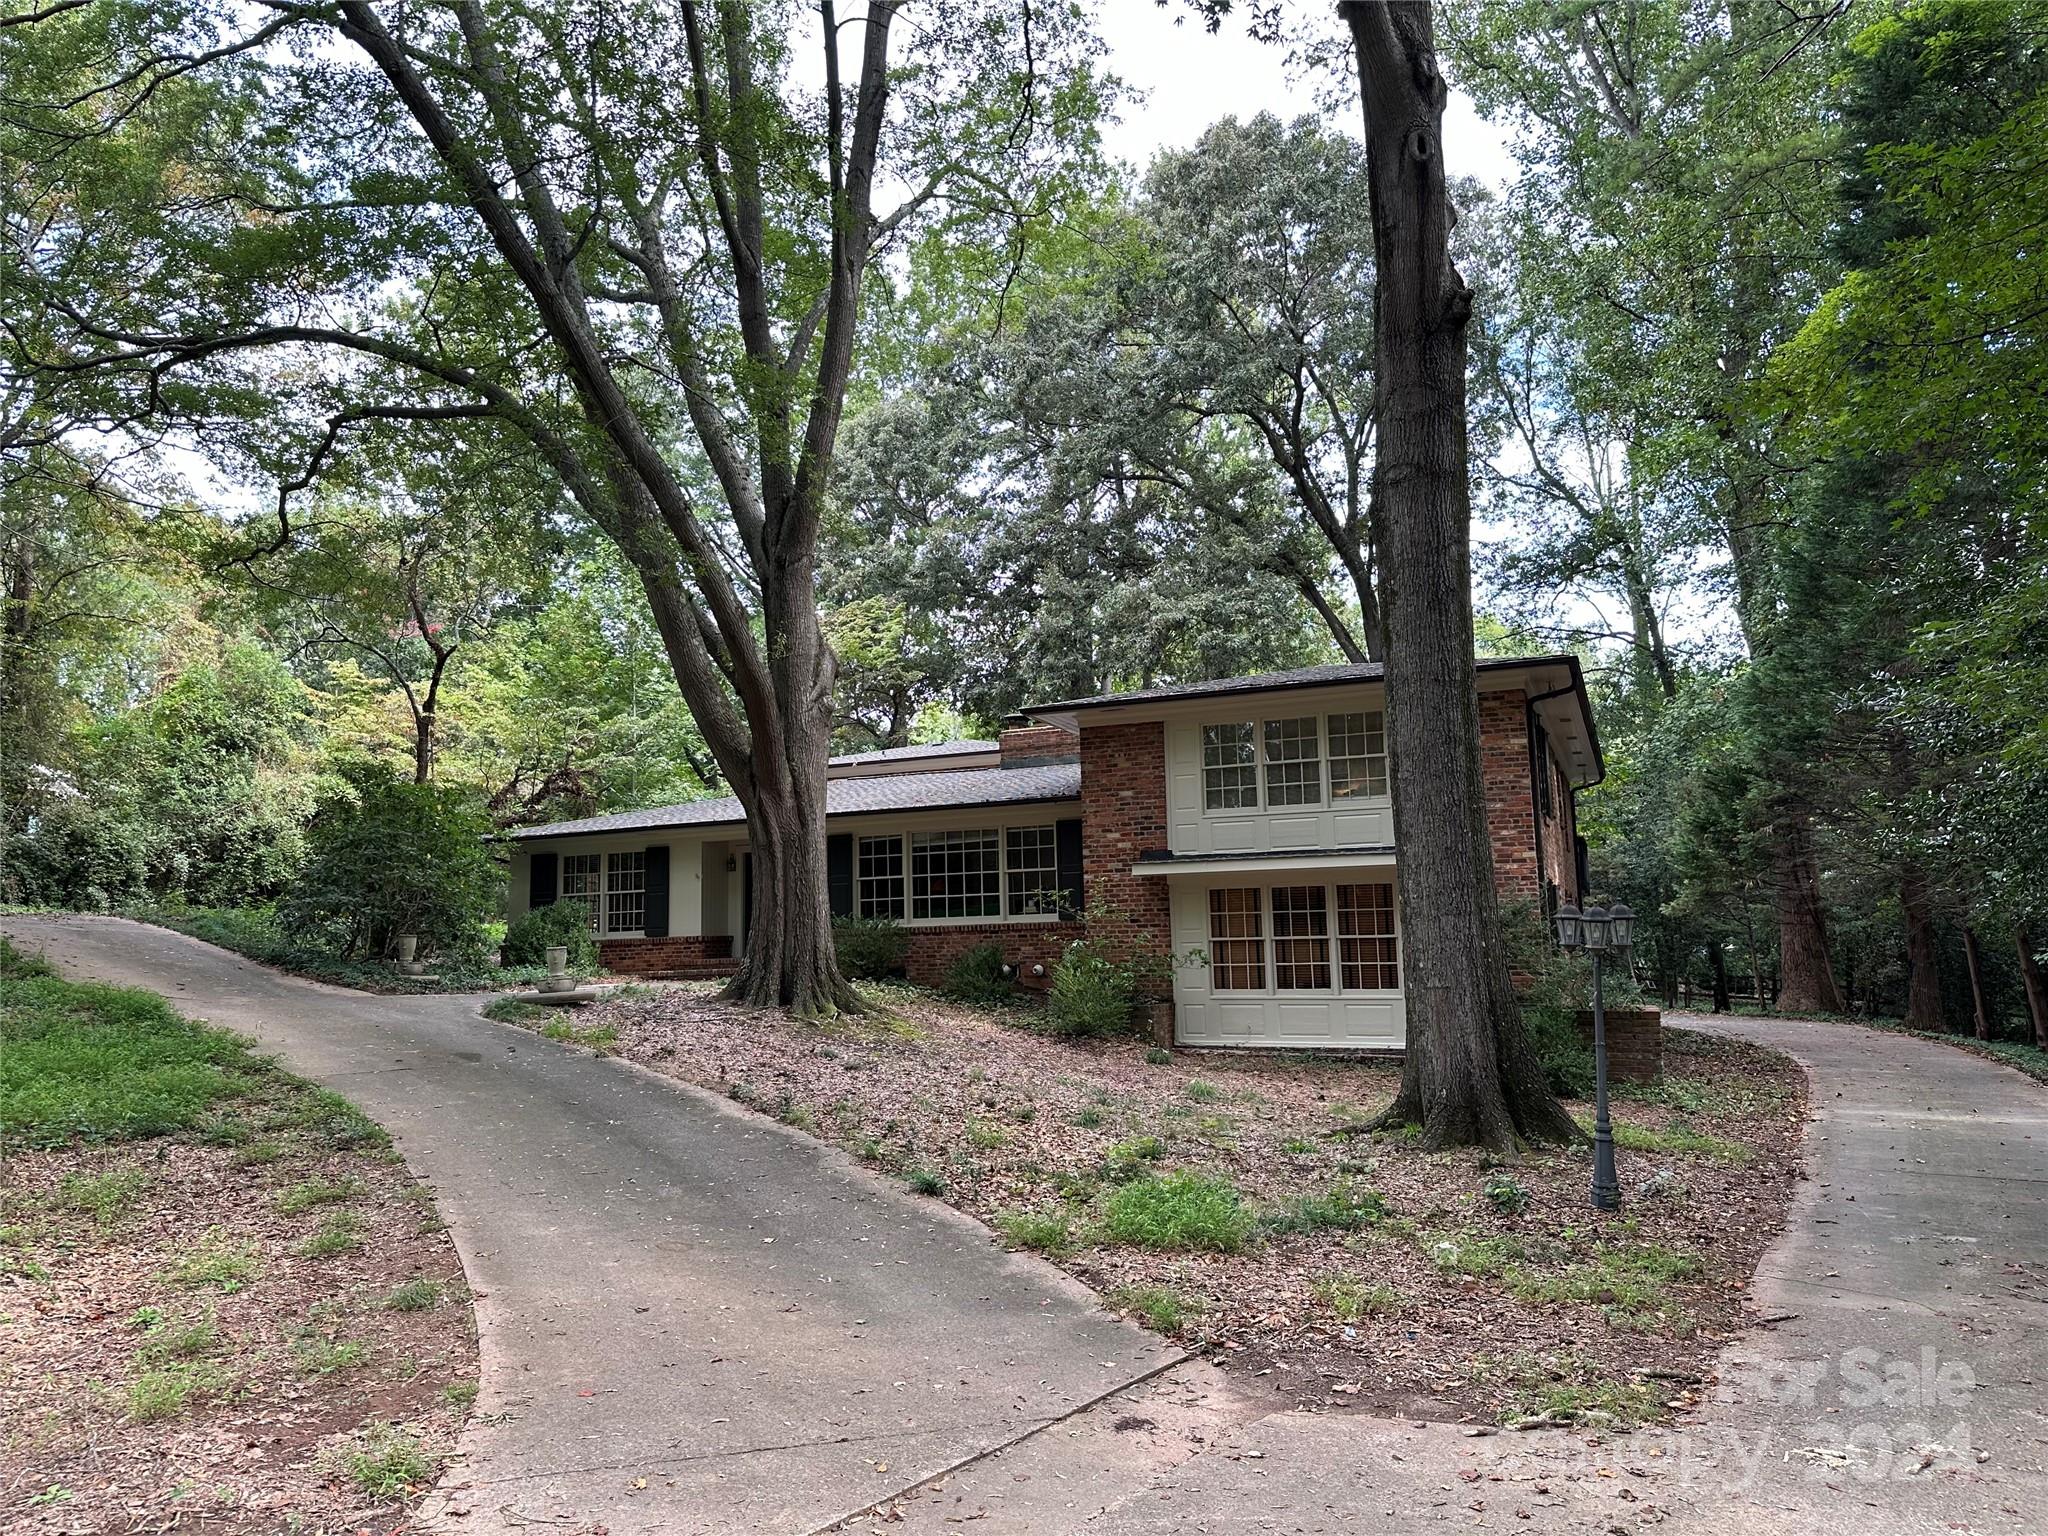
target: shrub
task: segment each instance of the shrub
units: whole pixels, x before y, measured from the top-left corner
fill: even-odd
[[[852,980],[877,981],[902,975],[910,941],[910,931],[900,923],[884,918],[841,917],[834,920],[833,927],[835,949],[841,970]]]
[[[1048,994],[1048,1023],[1055,1034],[1069,1038],[1113,1035],[1129,1030],[1135,1018],[1138,1001],[1138,973],[1131,963],[1114,960],[1085,940],[1069,945],[1052,971]]]
[[[508,925],[502,947],[502,960],[505,966],[543,966],[548,948],[559,945],[569,949],[567,963],[571,971],[584,975],[599,969],[599,952],[590,927],[590,911],[579,901],[567,899],[524,913]]]
[[[1591,1045],[1578,1032],[1575,1009],[1558,1006],[1529,1006],[1524,1008],[1524,1021],[1551,1091],[1563,1097],[1582,1100],[1592,1097],[1595,1084],[1595,1056]]]
[[[942,988],[947,995],[959,1001],[980,1004],[1000,1003],[1012,995],[1013,981],[1005,972],[1005,962],[1000,948],[991,942],[972,946],[960,954],[948,969]]]
[[[347,790],[324,801],[307,830],[308,858],[280,911],[286,925],[317,936],[329,950],[344,957],[389,954],[399,933],[417,934],[421,953],[474,961],[486,948],[485,924],[497,909],[501,880],[486,840],[492,824],[479,799],[469,790],[403,781],[382,767],[360,766],[349,771]]]
[[[1483,1189],[1485,1197],[1495,1210],[1505,1215],[1518,1215],[1527,1210],[1531,1197],[1526,1187],[1507,1174],[1495,1173],[1487,1179]]]
[[[1102,1229],[1111,1240],[1151,1249],[1232,1252],[1242,1249],[1251,1234],[1254,1222],[1234,1185],[1220,1176],[1178,1172],[1161,1177],[1147,1176],[1121,1186],[1109,1199]]]

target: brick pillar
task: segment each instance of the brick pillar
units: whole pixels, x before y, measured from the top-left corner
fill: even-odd
[[[1085,727],[1080,736],[1085,901],[1091,912],[1090,938],[1106,945],[1114,953],[1137,949],[1164,959],[1172,949],[1168,895],[1164,879],[1133,876],[1130,871],[1141,853],[1167,849],[1167,789],[1164,724],[1156,720],[1128,724]],[[1095,914],[1106,907],[1116,911],[1104,920],[1095,921]]]
[[[1504,901],[1519,899],[1538,904],[1542,896],[1536,849],[1536,811],[1531,774],[1525,694],[1519,690],[1481,693],[1479,700],[1480,745],[1482,777],[1497,893]]]

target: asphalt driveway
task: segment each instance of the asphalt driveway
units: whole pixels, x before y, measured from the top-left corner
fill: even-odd
[[[435,1190],[477,1297],[483,1386],[463,1455],[435,1512],[460,1531],[808,1532],[1068,1415],[1180,1358],[1159,1339],[1102,1312],[1088,1291],[1047,1264],[1002,1252],[976,1223],[869,1174],[814,1140],[653,1074],[481,1019],[475,996],[377,997],[290,978],[188,937],[119,919],[4,917],[0,929],[71,976],[153,988],[193,1015],[253,1036],[297,1071],[345,1095],[388,1128],[415,1172]]]

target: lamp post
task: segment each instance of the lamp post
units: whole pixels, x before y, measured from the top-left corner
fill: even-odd
[[[1569,952],[1583,949],[1591,956],[1596,1082],[1594,1145],[1591,1203],[1599,1211],[1619,1211],[1621,1203],[1609,1110],[1603,986],[1603,956],[1610,950],[1623,954],[1632,946],[1634,914],[1626,905],[1617,903],[1610,909],[1593,906],[1582,911],[1570,903],[1560,907],[1555,915],[1560,946]]]

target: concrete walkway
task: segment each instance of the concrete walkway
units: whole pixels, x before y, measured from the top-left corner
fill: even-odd
[[[152,988],[191,1014],[253,1036],[298,1071],[345,1095],[388,1128],[415,1172],[434,1188],[474,1290],[482,1347],[482,1396],[436,1522],[459,1531],[807,1532],[1043,1426],[1180,1358],[1159,1339],[1102,1312],[1088,1291],[1048,1264],[1003,1253],[979,1225],[864,1172],[816,1141],[661,1077],[481,1019],[476,997],[377,997],[296,980],[172,932],[114,919],[1,917],[0,932],[46,955],[66,975]]]
[[[391,1126],[412,1165],[435,1186],[480,1298],[485,1415],[453,1480],[449,1529],[808,1533],[850,1514],[849,1529],[1008,1536],[1514,1531],[1860,1536],[1867,1532],[2048,1532],[2048,1091],[2001,1065],[1937,1044],[1830,1023],[1673,1019],[1790,1051],[1813,1080],[1808,1182],[1752,1287],[1759,1325],[1727,1353],[1715,1403],[1675,1427],[1632,1435],[1506,1434],[1270,1409],[1243,1397],[1223,1374],[1107,1317],[1055,1269],[996,1251],[978,1226],[869,1177],[808,1139],[621,1063],[570,1052],[477,1018],[474,998],[374,998],[294,981],[175,935],[113,920],[4,918],[0,928],[47,952],[66,972],[155,987],[197,1014],[251,1033]]]

